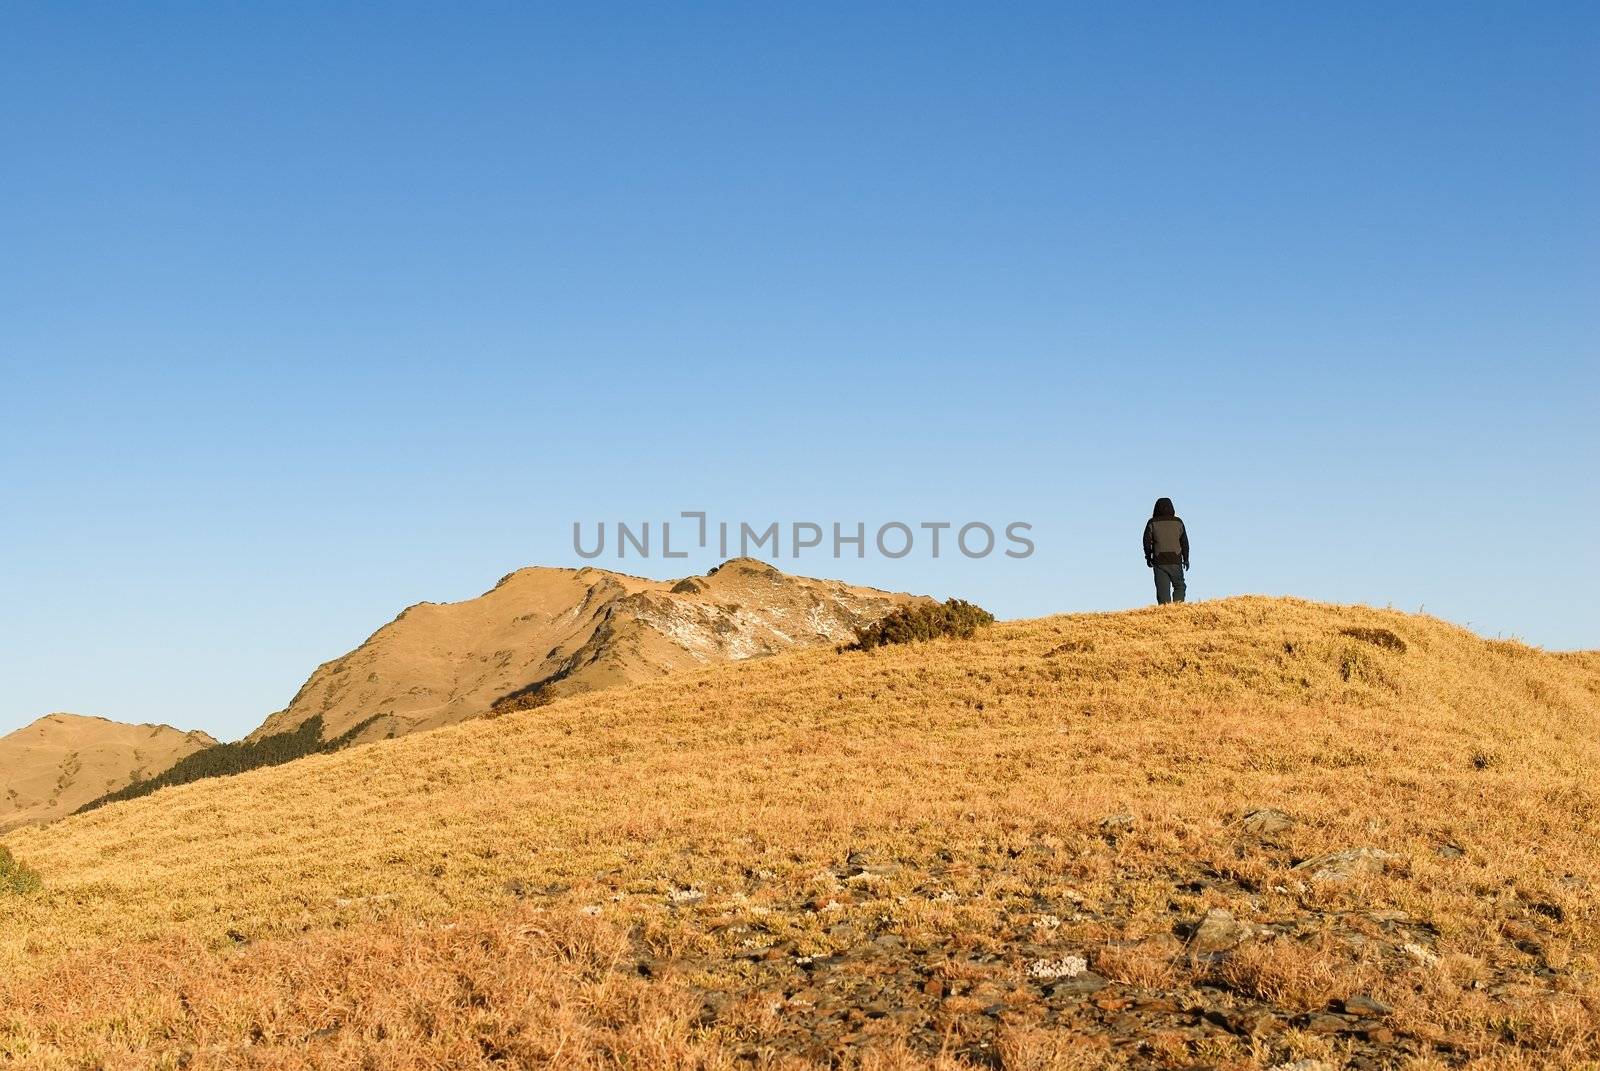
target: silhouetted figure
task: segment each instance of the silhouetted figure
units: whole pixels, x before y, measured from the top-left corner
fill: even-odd
[[[1153,569],[1158,604],[1185,601],[1186,587],[1184,572],[1189,566],[1190,546],[1184,521],[1176,515],[1171,498],[1162,497],[1157,500],[1143,534],[1143,546],[1146,563]]]

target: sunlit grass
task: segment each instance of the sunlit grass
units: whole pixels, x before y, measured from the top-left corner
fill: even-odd
[[[779,1065],[812,1058],[770,1043],[785,1027],[750,951],[785,943],[798,955],[824,955],[872,934],[942,949],[1003,949],[1025,934],[1125,985],[1179,988],[1217,980],[1287,1006],[1310,1008],[1359,988],[1391,1003],[1397,1028],[1452,1044],[1450,1061],[1487,1068],[1564,1067],[1600,1059],[1600,916],[1591,879],[1600,872],[1600,654],[1552,655],[1399,613],[1257,597],[1130,612],[999,623],[970,638],[850,653],[816,650],[709,669],[216,781],[187,785],[5,838],[44,887],[0,900],[0,1058],[20,1067],[249,1067],[732,1066],[739,1052]],[[1214,906],[1250,921],[1393,910],[1437,933],[1433,963],[1302,941],[1254,944],[1219,968],[1174,956],[1174,922]],[[1126,1056],[1022,1023],[1000,1031],[1006,1067],[1116,1067]],[[1401,860],[1351,882],[1310,882],[1287,862],[1369,845]],[[888,1067],[956,1060],[916,1050],[891,1021],[860,1058]],[[1218,1045],[1217,1066],[1260,1067],[1325,1040]],[[1240,833],[1238,819],[1257,807],[1278,807],[1296,818],[1274,852]],[[1493,998],[1472,979],[1560,963],[1556,978]],[[735,997],[708,1020],[697,995],[714,989]],[[960,968],[950,966],[951,1016],[960,1010]],[[1032,980],[1022,965],[1008,983],[1023,994]]]

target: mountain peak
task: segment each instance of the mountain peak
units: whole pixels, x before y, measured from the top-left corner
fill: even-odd
[[[354,650],[319,667],[284,710],[272,715],[248,739],[291,731],[320,714],[324,740],[356,730],[358,741],[395,736],[615,685],[648,680],[680,669],[844,641],[914,596],[787,574],[764,560],[733,558],[701,575],[660,581],[603,568],[526,567],[507,574],[480,597],[452,603],[419,602],[407,609]]]

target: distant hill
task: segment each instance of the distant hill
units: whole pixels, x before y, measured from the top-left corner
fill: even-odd
[[[52,712],[0,739],[0,832],[26,824],[49,821],[70,813],[91,800],[141,779],[155,776],[185,757],[217,745],[215,739],[202,732],[186,732],[164,725],[121,723],[104,718]]]
[[[334,739],[360,726],[357,742],[439,727],[490,713],[525,708],[565,696],[652,679],[682,669],[767,655],[795,648],[849,642],[856,632],[914,597],[787,574],[755,558],[730,560],[706,575],[661,582],[596,568],[526,568],[510,574],[483,596],[457,603],[420,603],[407,609],[353,651],[318,668],[285,709],[270,716],[247,740],[255,741],[294,730],[320,716],[322,739]]]

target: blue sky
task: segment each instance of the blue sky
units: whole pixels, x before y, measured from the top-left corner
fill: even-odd
[[[304,5],[7,5],[0,17],[0,473],[7,503],[0,538],[0,733],[58,708],[241,735],[287,701],[316,664],[347,651],[410,602],[470,597],[521,564],[574,564],[572,521],[658,520],[692,508],[733,520],[1032,522],[1033,558],[804,560],[798,571],[975,600],[1008,617],[1141,605],[1152,598],[1137,539],[1154,497],[1172,495],[1194,534],[1193,596],[1258,592],[1396,605],[1553,647],[1600,647],[1596,400],[1600,379],[1600,12],[1592,5],[792,5]],[[632,572],[678,576],[714,564],[703,556],[621,565]]]

